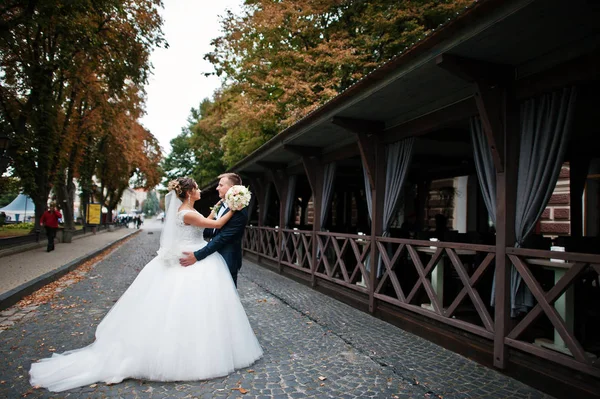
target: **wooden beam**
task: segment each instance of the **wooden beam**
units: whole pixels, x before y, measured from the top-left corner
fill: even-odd
[[[241,176],[250,180],[260,180],[265,178],[265,177],[264,173],[250,172],[241,172]]]
[[[503,110],[504,88],[508,82],[514,81],[516,75],[514,67],[508,65],[498,64],[447,54],[441,54],[436,59],[436,64],[456,76],[464,80],[475,84],[475,100],[492,155],[496,170],[502,172],[504,168],[503,125]]]
[[[359,147],[357,143],[351,143],[340,148],[336,150],[323,155],[319,160],[324,164],[346,159],[354,157],[360,155]]]
[[[523,99],[530,98],[541,93],[549,92],[573,85],[581,85],[585,87],[593,82],[600,80],[600,68],[597,67],[600,63],[600,49],[593,52],[573,59],[546,70],[542,72],[531,75],[517,81],[517,99]]]
[[[296,155],[303,156],[313,156],[317,157],[321,155],[322,151],[322,147],[310,146],[303,146],[286,144],[283,145],[283,149]]]
[[[256,165],[260,166],[268,170],[283,170],[287,167],[286,163],[271,162],[263,161],[258,161],[257,160]]]
[[[515,72],[514,67],[507,65],[492,63],[464,57],[447,54],[442,54],[436,57],[436,65],[446,70],[452,74],[468,82],[474,82],[485,83],[489,85],[494,85],[499,83],[511,81],[515,79]]]
[[[345,129],[351,132],[358,133],[362,133],[373,134],[381,132],[385,129],[385,123],[381,121],[360,119],[354,118],[334,116],[331,120],[332,123]]]
[[[478,108],[472,96],[468,98],[428,114],[386,129],[383,134],[382,140],[384,144],[399,141],[407,137],[423,135],[454,123],[463,121],[478,114]]]

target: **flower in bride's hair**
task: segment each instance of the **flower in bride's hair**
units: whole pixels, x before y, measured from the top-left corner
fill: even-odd
[[[227,192],[225,196],[225,202],[229,208],[235,211],[238,211],[249,205],[250,200],[252,195],[248,188],[244,186],[240,185],[233,185]]]
[[[178,196],[179,195],[180,195],[182,190],[179,182],[176,178],[175,180],[171,180],[168,185],[168,191],[176,190],[175,191]]]

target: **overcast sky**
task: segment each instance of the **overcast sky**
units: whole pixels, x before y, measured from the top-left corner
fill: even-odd
[[[166,153],[170,152],[170,140],[177,136],[185,125],[192,107],[197,108],[203,98],[211,97],[214,90],[220,86],[219,79],[213,76],[205,77],[202,73],[212,71],[212,65],[203,59],[203,55],[211,50],[210,41],[221,35],[219,18],[227,8],[237,12],[243,0],[163,0],[164,6],[162,13],[164,21],[163,31],[169,44],[169,49],[158,49],[153,52],[151,59],[154,69],[147,86],[146,114],[141,121],[144,126],[149,129],[158,140]]]

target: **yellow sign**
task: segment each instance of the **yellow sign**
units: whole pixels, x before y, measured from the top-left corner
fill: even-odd
[[[87,213],[86,211],[87,219],[87,224],[94,225],[99,225],[101,220],[101,204],[88,204],[87,207]]]

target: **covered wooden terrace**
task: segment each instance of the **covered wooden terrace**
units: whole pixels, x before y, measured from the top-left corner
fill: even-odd
[[[594,123],[600,85],[600,6],[590,1],[481,0],[453,20],[269,141],[230,170],[241,174],[255,195],[243,245],[246,256],[454,350],[515,375],[531,369],[546,390],[555,388],[587,395],[597,394],[600,377],[600,246],[598,242],[598,214],[596,181],[600,144],[598,123]],[[570,169],[570,233],[559,238],[536,234],[536,226],[551,197],[564,164]],[[199,206],[203,209],[213,204],[217,198],[206,195]],[[551,246],[562,247],[565,252],[550,251]],[[559,380],[558,386],[549,383],[553,377]]]

